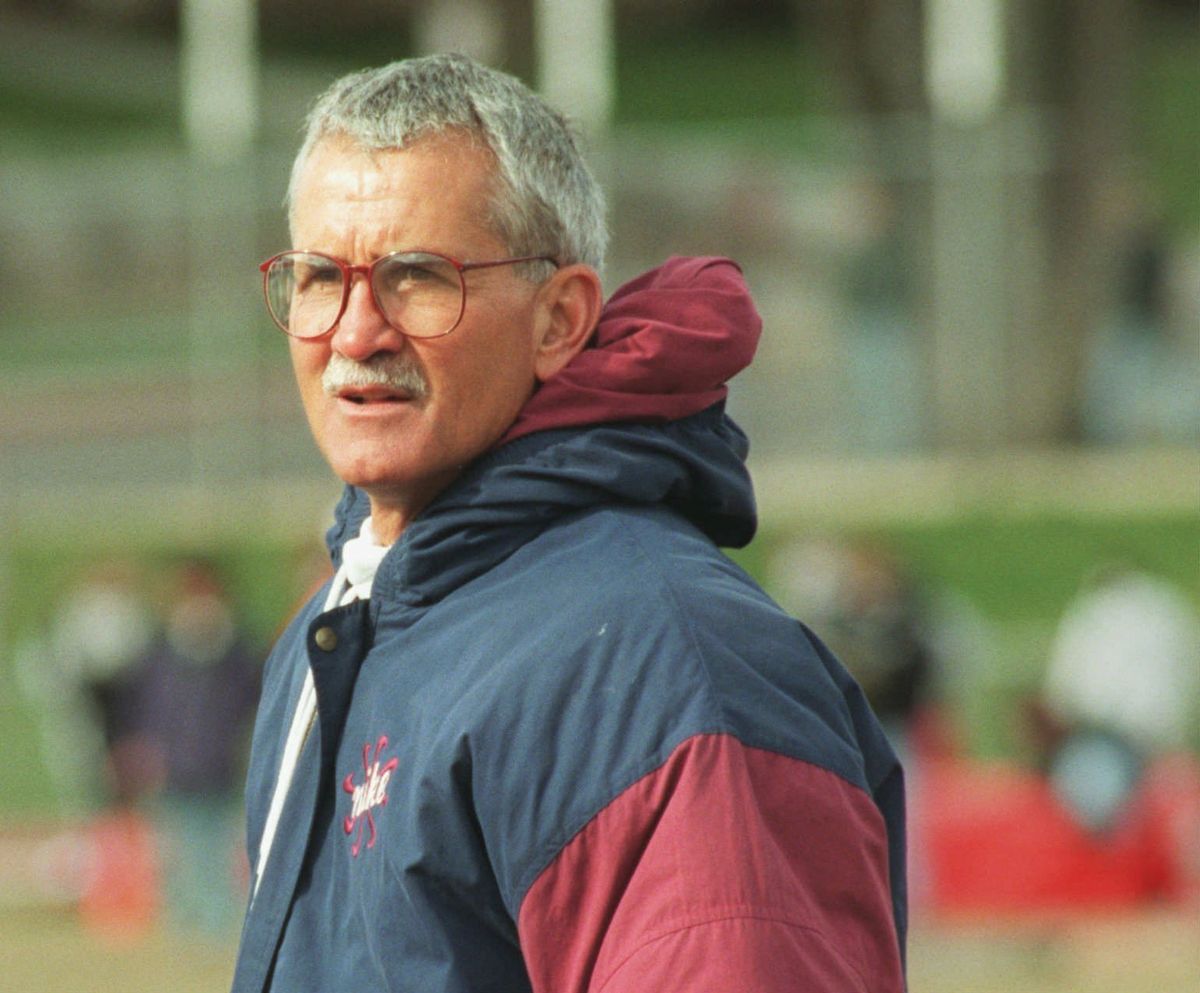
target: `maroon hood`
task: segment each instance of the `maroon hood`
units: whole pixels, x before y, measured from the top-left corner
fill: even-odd
[[[558,374],[543,384],[525,405],[499,445],[540,430],[616,421],[663,422],[690,416],[726,398],[726,382],[752,361],[762,324],[737,264],[718,257],[674,258],[619,288],[606,303],[591,342]]]

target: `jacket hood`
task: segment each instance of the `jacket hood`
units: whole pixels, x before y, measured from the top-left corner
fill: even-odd
[[[656,422],[677,420],[726,399],[728,381],[752,362],[762,325],[739,267],[729,259],[716,257],[674,258],[622,286],[607,301],[590,344],[531,397],[499,444],[545,428],[586,425],[621,420]]]
[[[724,412],[725,381],[750,362],[761,325],[737,267],[721,259],[674,259],[616,291],[604,309],[593,344],[533,396],[498,446],[475,461],[412,522],[381,563],[373,584],[380,597],[410,605],[433,602],[511,554],[560,517],[603,506],[668,507],[687,518],[719,545],[736,548],[749,542],[757,525],[753,493],[744,460],[749,448],[744,434]],[[343,542],[356,535],[370,509],[367,494],[347,486],[327,538],[336,565]]]

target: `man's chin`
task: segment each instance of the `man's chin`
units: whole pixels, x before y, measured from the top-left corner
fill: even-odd
[[[369,493],[403,492],[413,488],[420,488],[422,484],[421,474],[393,465],[365,465],[360,462],[345,463],[335,458],[330,462],[335,473],[343,482]]]
[[[360,460],[330,459],[331,466],[342,481],[361,490],[369,496],[373,508],[390,508],[408,519],[416,515],[458,476],[460,470],[439,465],[435,466],[414,465],[394,457],[390,460],[376,462]]]

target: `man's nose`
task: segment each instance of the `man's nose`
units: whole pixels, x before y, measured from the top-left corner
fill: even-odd
[[[359,275],[352,279],[345,310],[334,329],[329,343],[333,349],[348,358],[363,361],[380,352],[402,350],[406,337],[390,326],[378,307],[368,281]]]

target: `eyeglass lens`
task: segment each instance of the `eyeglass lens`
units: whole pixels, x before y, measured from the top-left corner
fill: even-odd
[[[376,303],[389,323],[406,334],[416,337],[437,337],[454,328],[462,311],[464,287],[458,270],[447,258],[423,253],[398,253],[379,260],[371,271],[371,287]],[[280,256],[268,267],[266,283],[267,302],[273,317],[291,335],[302,338],[320,337],[330,331],[338,320],[345,291],[343,270],[334,260],[318,254],[297,252]]]

